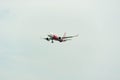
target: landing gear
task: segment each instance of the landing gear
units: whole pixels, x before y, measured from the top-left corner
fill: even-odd
[[[53,39],[51,43],[55,43],[53,41]]]

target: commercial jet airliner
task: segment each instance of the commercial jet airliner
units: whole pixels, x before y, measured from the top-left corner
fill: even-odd
[[[69,38],[77,37],[79,35],[70,36],[66,36],[66,33],[64,33],[64,35],[62,37],[58,36],[55,34],[49,34],[48,37],[44,38],[45,40],[50,41],[52,42],[50,43],[54,43],[54,39],[55,41],[64,42],[72,39]]]

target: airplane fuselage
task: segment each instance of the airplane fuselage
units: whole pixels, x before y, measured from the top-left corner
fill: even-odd
[[[47,35],[53,40],[54,40],[62,42],[63,40],[62,41],[61,37],[59,37],[56,35]]]
[[[47,38],[43,38],[48,41],[50,41],[51,40],[53,44],[53,40],[59,41],[60,42],[64,42],[72,39],[69,38],[77,37],[79,35],[69,36],[65,36],[66,34],[65,32],[64,35],[61,37],[54,34],[49,34]]]

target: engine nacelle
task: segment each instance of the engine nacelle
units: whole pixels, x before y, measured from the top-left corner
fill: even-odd
[[[59,37],[59,41],[60,40],[63,38]]]
[[[48,41],[50,41],[50,39],[48,38],[44,38]]]
[[[60,38],[59,36],[59,42],[62,42],[63,41],[61,36]]]

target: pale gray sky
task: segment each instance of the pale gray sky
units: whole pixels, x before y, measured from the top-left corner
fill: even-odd
[[[39,0],[1,0],[0,3],[0,80],[120,80],[120,50],[119,51],[120,43],[119,31],[120,21],[120,9],[119,0],[59,0],[61,1],[55,0],[43,0],[45,1]],[[79,37],[67,42],[63,43],[56,42],[53,44],[44,40],[40,39],[40,37],[45,37],[50,32],[55,33],[62,36],[64,32],[67,32],[67,35],[72,35],[77,34],[81,35]]]

